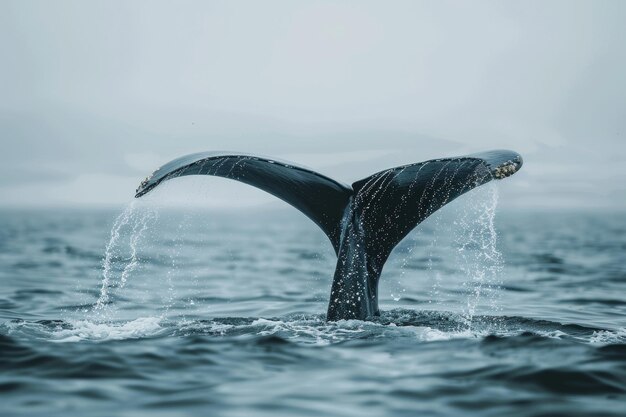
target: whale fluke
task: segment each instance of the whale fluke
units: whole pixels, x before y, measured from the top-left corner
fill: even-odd
[[[316,223],[328,236],[338,256],[327,315],[328,320],[365,319],[379,314],[377,288],[384,264],[395,246],[415,227],[435,211],[464,193],[489,181],[510,176],[522,166],[522,156],[512,151],[498,150],[459,157],[439,159],[401,166],[376,173],[349,186],[322,175],[310,169],[277,159],[237,153],[204,152],[182,157],[165,164],[142,182],[136,192],[136,197],[141,197],[165,181],[185,175],[213,175],[240,181],[266,191],[285,201],[301,211]]]
[[[180,157],[164,165],[143,181],[136,191],[135,197],[141,197],[163,182],[171,179],[189,175],[209,175],[233,179],[259,188],[281,199],[301,211],[317,224],[329,238],[337,254],[339,250],[340,226],[344,211],[352,193],[351,187],[299,165],[277,159],[240,153],[216,152],[203,152]]]
[[[511,151],[492,151],[468,156],[439,159],[401,166],[382,171],[352,184],[354,194],[350,208],[343,220],[345,228],[332,287],[327,317],[330,321],[345,318],[360,318],[378,315],[378,282],[384,265],[393,248],[415,227],[438,209],[468,191],[493,179],[500,179],[515,173],[522,165],[521,156]]]

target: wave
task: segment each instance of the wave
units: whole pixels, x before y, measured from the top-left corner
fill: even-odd
[[[506,340],[514,336],[529,335],[540,338],[565,339],[584,344],[603,345],[626,343],[626,328],[606,329],[514,316],[475,316],[470,319],[463,314],[441,311],[419,311],[403,309],[395,309],[383,313],[372,321],[346,320],[327,322],[324,314],[295,314],[272,318],[246,317],[226,317],[207,320],[169,319],[162,317],[143,317],[132,320],[113,322],[97,320],[41,320],[37,321],[15,320],[4,323],[0,328],[7,335],[17,334],[23,337],[42,339],[60,343],[88,341],[98,342],[159,337],[180,337],[198,335],[221,337],[260,336],[274,336],[300,344],[324,345],[354,340],[397,339],[410,339],[420,342],[428,342],[458,339]]]

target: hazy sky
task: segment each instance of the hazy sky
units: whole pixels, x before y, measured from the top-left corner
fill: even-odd
[[[436,157],[451,156],[503,147],[521,152],[526,162],[522,172],[500,184],[502,203],[507,206],[598,207],[626,208],[626,1],[356,1],[60,1],[0,0],[0,205],[122,204],[131,199],[138,182],[162,163],[186,153],[208,150],[235,150],[270,155],[299,162],[349,183],[380,169]],[[208,205],[250,204],[266,197],[248,187],[223,180],[189,178],[172,181],[158,196],[200,194]]]

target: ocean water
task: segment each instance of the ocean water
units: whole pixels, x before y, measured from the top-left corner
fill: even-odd
[[[38,209],[0,211],[0,415],[85,416],[170,416],[193,415],[228,416],[626,416],[626,216],[622,213],[601,212],[496,210],[497,188],[484,186],[453,202],[419,226],[393,251],[380,282],[381,317],[373,321],[324,321],[335,259],[331,245],[313,223],[295,210],[273,207],[224,211],[160,207],[157,201],[139,201],[119,210]]]

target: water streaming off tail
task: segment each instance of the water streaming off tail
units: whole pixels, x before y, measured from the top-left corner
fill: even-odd
[[[136,201],[132,201],[116,219],[112,227],[109,241],[106,247],[104,256],[102,260],[102,278],[99,297],[94,306],[94,311],[102,311],[111,302],[113,288],[124,288],[132,274],[140,265],[139,247],[147,229],[157,218],[157,212],[147,207],[138,205]]]
[[[415,229],[400,246],[398,251],[402,254],[397,279],[389,283],[392,300],[401,302],[408,293],[414,293],[428,304],[438,310],[457,311],[464,319],[464,327],[471,329],[473,318],[478,312],[492,314],[499,312],[498,293],[502,278],[503,260],[497,246],[497,235],[495,223],[495,217],[498,200],[498,189],[496,184],[491,183],[469,192],[433,214]]]
[[[416,229],[401,246],[406,249],[396,274],[392,269],[383,276],[382,284],[391,289],[391,300],[400,301],[408,294],[426,298],[436,309],[456,311],[465,318],[465,328],[470,329],[476,312],[492,314],[498,310],[497,298],[502,268],[502,258],[496,247],[497,239],[494,221],[498,197],[497,186],[491,184],[466,194],[431,216]],[[238,268],[243,267],[240,261],[232,262],[231,270],[214,270],[200,261],[213,251],[214,242],[209,229],[204,233],[194,233],[204,216],[191,218],[187,210],[175,215],[165,211],[158,215],[155,204],[144,204],[140,201],[132,201],[114,222],[102,262],[102,273],[99,295],[92,312],[97,320],[112,320],[121,303],[133,308],[142,304],[157,303],[160,315],[187,314],[178,293],[181,285],[190,285],[212,297],[217,296],[211,292],[208,281],[197,279],[198,274],[208,277],[229,275],[233,279],[239,275]],[[193,298],[181,292],[186,304],[194,305]],[[256,264],[250,267],[264,272],[268,271],[264,261],[263,267]],[[229,283],[225,282],[219,288],[227,292]],[[244,247],[240,245],[232,249],[241,252]],[[217,252],[213,255],[218,259],[224,258]],[[212,304],[203,301],[208,310]],[[408,282],[412,288],[407,292]],[[258,257],[253,251],[250,256]]]
[[[495,226],[495,217],[498,200],[498,190],[496,184],[488,184],[482,193],[473,193],[472,197],[454,225],[455,229],[456,260],[462,274],[466,277],[463,286],[467,293],[467,302],[464,308],[463,313],[467,326],[471,328],[473,318],[482,303],[492,315],[500,309],[497,301],[498,290],[502,282],[503,261],[502,256],[497,247],[497,234]]]

